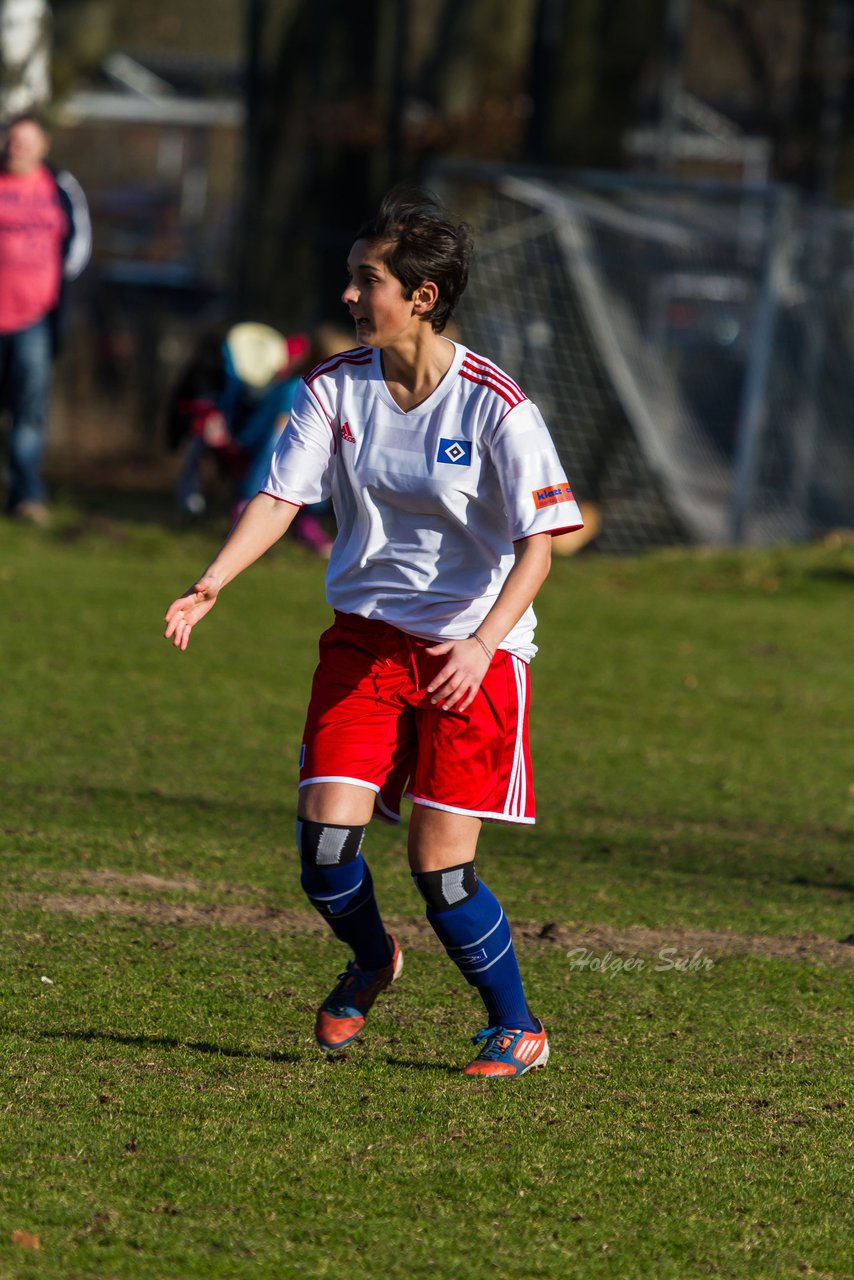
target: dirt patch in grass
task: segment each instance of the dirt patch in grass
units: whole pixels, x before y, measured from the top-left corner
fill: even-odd
[[[522,922],[514,925],[514,934],[521,940],[567,948],[584,947],[598,955],[611,951],[620,955],[658,956],[665,951],[671,960],[686,959],[698,952],[711,958],[747,954],[780,959],[804,961],[843,967],[854,967],[854,946],[816,935],[780,936],[757,934],[739,934],[721,930],[686,929],[682,928],[650,929],[641,927],[619,928],[580,922],[569,925],[550,923],[539,925]]]
[[[77,878],[83,883],[97,888],[140,889],[149,892],[185,892],[198,893],[204,891],[205,885],[201,881],[191,878],[172,878],[146,873],[138,873],[130,874],[107,870],[92,871],[82,870],[77,873]]]
[[[7,897],[12,906],[35,906],[51,913],[71,915],[77,918],[91,918],[102,915],[135,920],[141,923],[159,926],[256,928],[275,933],[303,934],[324,932],[322,921],[298,910],[259,906],[212,904],[167,901],[162,899],[139,900],[102,894],[11,894]]]
[[[617,928],[602,924],[513,921],[514,936],[522,948],[570,950],[581,947],[600,957],[609,952],[622,956],[666,956],[674,961],[688,959],[698,953],[711,959],[732,955],[753,955],[841,967],[854,967],[854,946],[816,935],[782,936],[733,933],[721,930],[681,929]],[[285,935],[327,934],[323,920],[306,910],[260,905],[182,902],[159,899],[140,900],[105,894],[9,894],[8,904],[86,919],[104,915],[155,926],[249,928]],[[389,916],[386,921],[405,947],[434,951],[439,945],[432,930],[423,918]],[[177,889],[199,891],[201,882],[172,880],[146,875],[129,876],[99,872],[97,883],[106,884],[105,876],[114,876],[114,884],[151,890]]]

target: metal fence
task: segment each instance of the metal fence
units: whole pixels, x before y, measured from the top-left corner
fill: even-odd
[[[854,217],[843,210],[806,206],[787,188],[737,186],[608,173],[562,173],[445,163],[430,176],[453,209],[475,224],[477,258],[458,318],[465,341],[504,366],[542,408],[582,502],[596,503],[603,524],[598,545],[604,550],[625,551],[680,542],[765,544],[810,538],[830,528],[854,526],[854,363]]]

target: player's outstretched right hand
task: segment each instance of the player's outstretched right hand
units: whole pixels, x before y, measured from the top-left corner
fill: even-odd
[[[171,604],[165,614],[166,627],[164,635],[167,640],[171,639],[174,645],[184,651],[187,647],[193,627],[204,618],[216,602],[220,588],[220,582],[214,577],[203,577],[189,590]]]

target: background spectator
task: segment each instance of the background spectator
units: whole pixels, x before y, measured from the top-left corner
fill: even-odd
[[[266,480],[274,445],[286,425],[302,371],[308,366],[311,344],[307,335],[284,336],[269,326],[245,321],[232,327],[225,335],[212,331],[203,335],[177,383],[169,408],[169,441],[172,448],[183,450],[177,485],[177,499],[184,514],[201,516],[208,506],[204,491],[204,469],[210,459],[231,489],[232,519],[236,519]],[[293,535],[318,554],[328,556],[332,540],[318,518],[320,512],[304,507],[295,521]]]
[[[78,182],[68,172],[55,172],[45,162],[49,147],[49,135],[34,115],[19,115],[6,125],[0,157],[0,384],[3,407],[9,411],[9,463],[6,508],[9,515],[42,525],[49,520],[41,465],[46,439],[53,364],[61,335],[65,283],[82,272],[92,249],[87,203]]]

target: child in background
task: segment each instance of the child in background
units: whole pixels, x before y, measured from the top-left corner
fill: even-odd
[[[178,382],[169,407],[169,441],[172,449],[184,448],[176,489],[179,505],[186,514],[196,517],[204,513],[207,505],[202,489],[202,474],[206,458],[211,457],[232,488],[232,521],[237,519],[251,497],[256,494],[266,478],[276,442],[286,426],[302,370],[306,367],[311,345],[308,336],[301,334],[285,337],[267,325],[245,321],[232,327],[223,337],[215,332],[204,335]],[[324,505],[302,511],[292,531],[297,540],[327,559],[333,542],[319,519]]]

